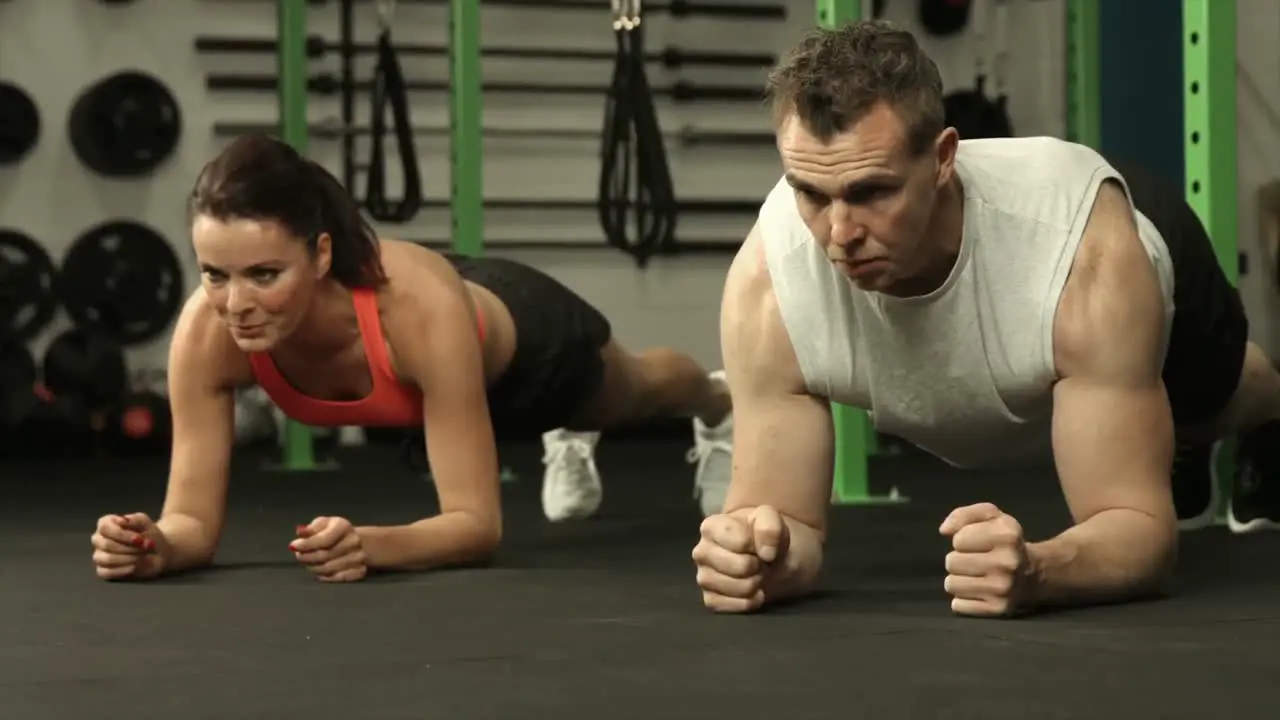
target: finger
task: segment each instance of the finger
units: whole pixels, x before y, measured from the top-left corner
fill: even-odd
[[[709,567],[730,577],[739,578],[744,578],[759,574],[760,570],[760,560],[756,555],[750,554],[734,553],[712,542],[704,540],[695,547],[694,560],[700,567]]]
[[[939,528],[940,533],[948,536],[955,533],[965,526],[975,523],[983,522],[997,518],[1002,514],[998,507],[991,503],[979,503],[957,508],[946,517]]]
[[[95,566],[95,572],[98,577],[105,580],[123,580],[132,577],[137,566],[131,565],[126,566]]]
[[[1004,545],[1006,533],[1002,532],[996,523],[989,521],[976,524],[966,525],[952,536],[952,545],[955,550],[964,553],[986,553]]]
[[[952,611],[959,615],[978,617],[1000,617],[1006,615],[1009,607],[1006,600],[995,598],[978,599],[958,598],[953,598],[951,604]]]
[[[145,532],[151,528],[154,524],[150,517],[145,513],[134,513],[121,516],[122,520],[121,524],[128,529],[138,532]]]
[[[365,567],[365,558],[363,553],[358,553],[345,554],[335,558],[319,566],[312,568],[312,571],[321,576],[330,576],[337,575]]]
[[[768,506],[759,506],[748,516],[752,532],[752,544],[756,555],[765,562],[771,562],[777,558],[780,552],[784,534],[786,529],[782,515],[775,509]]]
[[[135,544],[128,544],[110,538],[96,532],[91,538],[91,545],[97,551],[120,555],[132,555],[136,556],[146,553],[145,549]]]
[[[136,566],[138,561],[138,556],[117,554],[109,553],[101,551],[94,551],[92,558],[93,562],[96,566],[104,568],[116,568],[125,567],[132,568]]]
[[[991,570],[991,560],[989,555],[985,553],[972,553],[953,551],[946,555],[944,562],[945,570],[950,574],[971,577],[981,577]]]
[[[324,518],[317,528],[316,522],[309,526],[312,534],[294,541],[291,546],[301,551],[334,548],[352,529],[349,523],[338,518]]]
[[[700,526],[702,537],[730,551],[741,553],[751,552],[751,546],[752,540],[749,528],[743,520],[727,515],[714,515],[705,519]]]
[[[761,591],[762,577],[758,575],[745,578],[736,578],[728,576],[709,567],[703,566],[698,569],[696,579],[697,585],[705,591],[729,597],[744,598],[751,598]]]
[[[154,542],[140,533],[133,530],[128,526],[113,522],[103,523],[97,534],[105,538],[137,549],[141,551],[148,551],[154,548]]]
[[[1013,585],[1011,576],[1002,574],[977,577],[954,575],[948,575],[944,581],[944,588],[951,596],[975,600],[1005,597],[1009,595]]]
[[[367,566],[361,565],[357,567],[347,569],[332,575],[323,575],[316,577],[319,581],[332,583],[355,582],[364,579],[368,575]]]
[[[744,613],[756,610],[763,604],[763,593],[757,593],[754,597],[746,598],[729,597],[710,592],[703,592],[703,598],[704,606],[718,613]]]
[[[323,564],[333,559],[335,555],[333,551],[328,548],[301,552],[295,552],[295,558],[302,564],[311,567],[315,567]]]

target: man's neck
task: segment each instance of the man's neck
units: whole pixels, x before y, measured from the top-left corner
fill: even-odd
[[[953,176],[952,180],[940,190],[934,209],[924,236],[923,249],[926,254],[918,273],[900,283],[893,294],[903,297],[922,296],[935,291],[943,285],[953,270],[959,256],[963,240],[964,228],[964,194],[963,187],[958,177]]]

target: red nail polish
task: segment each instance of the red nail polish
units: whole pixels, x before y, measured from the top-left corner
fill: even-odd
[[[289,546],[289,550],[292,552],[297,552],[297,551],[293,544],[290,544]]]
[[[146,548],[147,539],[140,535],[135,535],[132,540],[132,544],[137,547],[142,548]]]
[[[149,538],[145,540],[144,549],[148,551],[153,551],[155,548],[155,542]]]
[[[296,533],[301,535],[308,531],[308,526],[304,525],[298,525],[295,529]]]

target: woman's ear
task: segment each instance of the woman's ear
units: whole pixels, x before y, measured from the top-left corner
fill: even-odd
[[[314,258],[316,269],[316,280],[322,279],[328,275],[332,262],[332,237],[326,232],[319,235],[316,241],[314,254]]]

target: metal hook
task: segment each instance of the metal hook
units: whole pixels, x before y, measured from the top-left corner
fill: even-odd
[[[381,30],[388,30],[390,29],[396,6],[396,0],[377,0],[376,6],[377,10],[378,22]]]

